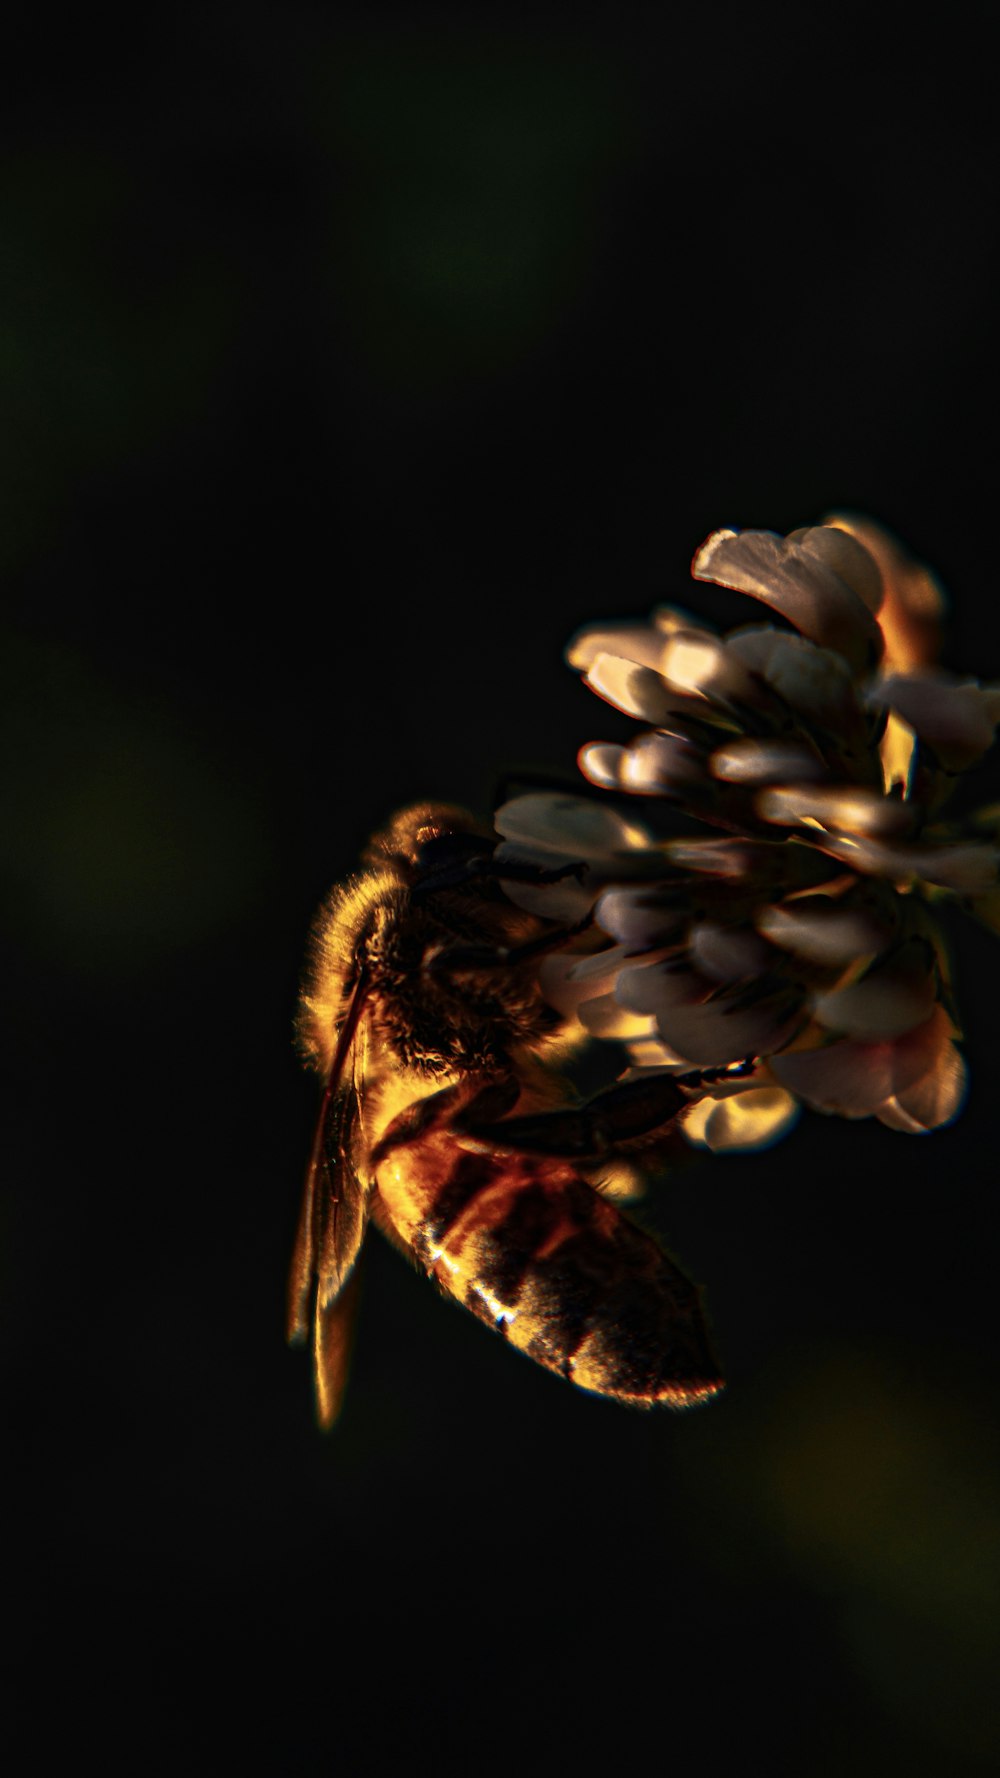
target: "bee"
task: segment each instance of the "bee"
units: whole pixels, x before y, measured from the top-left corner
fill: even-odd
[[[664,1251],[599,1189],[600,1170],[615,1154],[661,1140],[704,1076],[655,1075],[616,1084],[582,1105],[573,1103],[565,1078],[555,1072],[576,1043],[567,1020],[544,1001],[536,974],[538,957],[570,942],[578,931],[524,911],[505,895],[493,858],[495,839],[460,809],[422,804],[399,813],[368,845],[364,871],[333,891],[316,920],[298,1018],[298,1046],[324,1083],[290,1275],[289,1338],[296,1343],[312,1336],[318,1418],[326,1428],[338,1415],[346,1377],[359,1254],[370,1218],[440,1287],[532,1360],[588,1391],[638,1405],[684,1408],[714,1396],[723,1386],[705,1324],[699,1290]],[[502,875],[536,881],[568,873],[510,864]]]

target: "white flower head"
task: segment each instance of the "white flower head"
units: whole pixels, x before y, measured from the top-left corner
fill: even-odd
[[[608,800],[540,793],[512,799],[498,813],[499,859],[580,864],[577,874],[542,886],[508,883],[512,898],[554,919],[579,923],[591,911],[600,949],[563,952],[543,969],[544,990],[592,1035],[627,1043],[633,1065],[687,1071],[755,1060],[745,1077],[718,1080],[683,1117],[689,1139],[715,1148],[761,1146],[787,1129],[800,1104],[914,1133],[939,1127],[957,1115],[966,1079],[937,904],[951,897],[1000,925],[1000,809],[948,824],[943,814],[960,775],[983,759],[1000,716],[1000,687],[947,677],[932,668],[944,598],[933,576],[872,520],[838,514],[784,538],[762,531],[717,530],[694,555],[693,576],[747,593],[771,616],[723,634],[675,607],[661,608],[648,623],[610,623],[581,631],[569,647],[570,662],[599,696],[643,725],[627,744],[594,742],[579,755],[582,773]]]

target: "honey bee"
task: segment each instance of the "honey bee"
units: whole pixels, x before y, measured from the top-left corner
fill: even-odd
[[[370,1217],[435,1283],[527,1356],[584,1389],[634,1405],[684,1408],[712,1397],[723,1385],[707,1333],[698,1289],[657,1244],[598,1189],[602,1164],[624,1149],[657,1142],[704,1076],[655,1075],[614,1085],[581,1106],[572,1102],[566,1080],[553,1071],[574,1047],[568,1021],[542,999],[536,960],[577,933],[519,908],[505,895],[492,860],[495,840],[460,809],[424,804],[402,812],[369,843],[364,871],[333,891],[317,918],[298,1017],[298,1046],[324,1083],[289,1282],[289,1338],[299,1342],[312,1334],[318,1417],[324,1427],[337,1418],[346,1376],[358,1255]],[[534,870],[531,880],[567,874]]]

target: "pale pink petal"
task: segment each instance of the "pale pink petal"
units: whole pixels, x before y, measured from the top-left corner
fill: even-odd
[[[766,602],[812,640],[843,655],[854,670],[864,670],[882,655],[882,636],[872,612],[871,601],[878,602],[878,571],[867,552],[845,533],[818,526],[785,539],[769,532],[721,530],[714,533],[696,554],[692,567],[694,577],[743,591]]]
[[[879,622],[885,638],[887,668],[907,672],[934,659],[939,649],[941,620],[947,602],[940,584],[930,570],[910,556],[896,537],[885,528],[859,514],[836,512],[824,518],[824,525],[838,528],[848,533],[864,546],[881,570],[885,595],[879,613]]]
[[[659,670],[671,687],[688,696],[697,696],[727,707],[759,704],[761,696],[760,688],[736,652],[730,650],[725,642],[702,631],[676,631],[664,644]]]
[[[917,816],[916,808],[900,799],[858,786],[782,785],[761,790],[756,796],[755,807],[764,819],[783,825],[804,825],[865,836],[898,837],[913,831]]]
[[[675,869],[696,872],[720,878],[739,879],[754,875],[760,870],[770,873],[776,861],[773,854],[777,849],[771,843],[727,838],[700,840],[672,840],[665,843],[663,849],[665,857]]]
[[[800,544],[806,554],[814,557],[835,573],[858,595],[873,615],[879,612],[884,596],[882,576],[876,559],[858,539],[844,532],[842,528],[821,524],[815,526],[799,528],[788,534],[787,542]]]
[[[936,1065],[943,1043],[950,1039],[952,1025],[939,1005],[926,1023],[894,1040],[868,1043],[844,1037],[822,1048],[787,1052],[770,1057],[771,1072],[789,1091],[818,1109],[855,1119],[873,1114],[892,1097],[904,1094]]]
[[[661,605],[653,610],[651,615],[653,624],[660,633],[661,643],[664,636],[669,637],[679,631],[684,631],[711,637],[715,635],[715,631],[705,621],[703,617],[694,615],[682,607],[671,605]]]
[[[604,951],[583,956],[568,952],[558,952],[542,958],[538,966],[538,980],[544,998],[559,1011],[568,1014],[576,1010],[583,1001],[592,999],[609,991],[626,956],[625,947],[615,946]]]
[[[688,946],[692,962],[710,981],[732,983],[760,976],[768,969],[769,947],[751,928],[727,926],[714,921],[703,921],[691,927]]]
[[[659,727],[668,726],[675,704],[661,676],[651,668],[637,665],[612,654],[598,654],[585,674],[585,683],[615,708]]]
[[[620,971],[615,991],[618,1002],[629,1010],[658,1017],[665,1006],[697,1000],[707,992],[707,986],[687,965],[668,963],[651,963],[644,961],[629,964]]]
[[[578,763],[585,777],[603,787],[623,788],[634,794],[677,796],[694,786],[704,783],[705,776],[703,756],[689,741],[677,735],[649,730],[626,746],[604,743],[587,744],[580,752]]]
[[[681,1117],[684,1137],[694,1144],[716,1152],[735,1151],[751,1152],[767,1148],[786,1134],[798,1117],[800,1108],[793,1096],[781,1088],[771,1086],[746,1090],[735,1095],[718,1100],[710,1096],[697,1101]]]
[[[617,788],[620,783],[621,766],[626,750],[622,745],[610,743],[591,743],[585,745],[578,754],[577,764],[583,776],[591,782],[603,788]]]
[[[593,1036],[622,1042],[656,1038],[658,1032],[654,1016],[635,1013],[621,1006],[612,992],[607,992],[581,1002],[578,1011],[578,1016],[585,1029]]]
[[[694,1066],[715,1066],[742,1061],[749,1056],[768,1055],[791,1039],[801,1025],[802,1016],[798,1008],[791,1005],[786,994],[742,1006],[722,997],[696,1005],[666,1007],[659,1016],[659,1033],[675,1052],[684,1057]]]
[[[648,847],[650,840],[648,830],[635,821],[626,818],[602,801],[556,792],[534,792],[509,800],[494,815],[494,826],[506,841],[565,856],[569,860],[593,860]]]
[[[742,738],[727,743],[713,752],[709,763],[714,777],[727,782],[754,785],[777,781],[791,783],[822,780],[828,776],[828,769],[818,754],[803,743],[789,740]]]
[[[820,895],[792,899],[763,909],[757,918],[758,929],[774,944],[806,960],[833,966],[842,966],[879,952],[892,938],[892,928],[871,909],[844,904],[836,898]]]
[[[663,646],[663,635],[647,622],[625,622],[625,623],[588,626],[575,635],[566,649],[566,659],[570,666],[586,674],[600,654],[605,654],[657,670]]]
[[[1000,687],[982,685],[972,680],[957,682],[927,673],[893,674],[877,681],[869,691],[868,702],[876,708],[891,707],[933,751],[941,766],[948,771],[962,771],[982,756],[993,744],[996,725],[1000,718]]]
[[[815,998],[812,1016],[825,1028],[866,1042],[895,1038],[923,1023],[929,1018],[936,1000],[937,986],[933,973],[928,969],[925,947],[911,945],[885,962],[877,963],[861,979]]]
[[[935,1067],[913,1086],[904,1092],[893,1096],[877,1109],[876,1115],[881,1122],[904,1133],[919,1134],[939,1128],[953,1120],[961,1110],[967,1090],[967,1073],[964,1061],[954,1044],[949,1042],[944,1048]]]
[[[973,896],[985,894],[997,886],[999,855],[996,847],[972,843],[925,846],[886,843],[873,839],[857,839],[846,836],[823,837],[823,849],[855,870],[904,884],[920,881],[952,890],[956,894]]]
[[[801,1022],[801,1011],[786,991],[750,1002],[732,995],[706,996],[710,985],[692,970],[672,964],[656,964],[623,969],[615,991],[620,1003],[634,1011],[655,1014],[661,1036],[674,1052],[696,1066],[715,1066],[742,1060],[748,1056],[768,1054],[791,1038]]]
[[[647,951],[655,946],[678,942],[690,921],[690,911],[678,906],[675,899],[658,896],[655,888],[638,887],[615,887],[604,892],[595,903],[594,918],[601,929],[626,947],[632,953]]]
[[[760,677],[787,705],[822,726],[840,729],[846,722],[857,723],[860,715],[853,679],[848,665],[839,653],[817,645],[802,636],[768,626],[746,626],[726,638],[727,649],[741,660],[747,669]]]

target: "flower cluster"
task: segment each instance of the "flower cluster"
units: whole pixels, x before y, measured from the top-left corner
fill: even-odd
[[[714,1148],[762,1145],[786,1128],[800,1104],[914,1133],[938,1127],[957,1114],[965,1090],[960,1035],[936,904],[955,898],[995,922],[1000,853],[997,810],[949,823],[942,817],[957,781],[989,749],[1000,713],[1000,689],[933,671],[942,599],[933,577],[872,522],[839,514],[783,539],[769,532],[720,530],[694,556],[693,577],[749,594],[775,618],[719,634],[680,609],[663,607],[648,622],[587,628],[572,643],[568,657],[593,691],[645,726],[625,745],[594,743],[580,753],[582,774],[607,796],[538,793],[514,798],[498,812],[499,860],[535,861],[554,881],[506,886],[518,904],[563,922],[592,922],[597,934],[544,960],[542,988],[557,1007],[592,1034],[625,1042],[635,1067],[715,1070],[753,1058],[753,1069],[721,1080],[685,1114],[685,1134]]]

